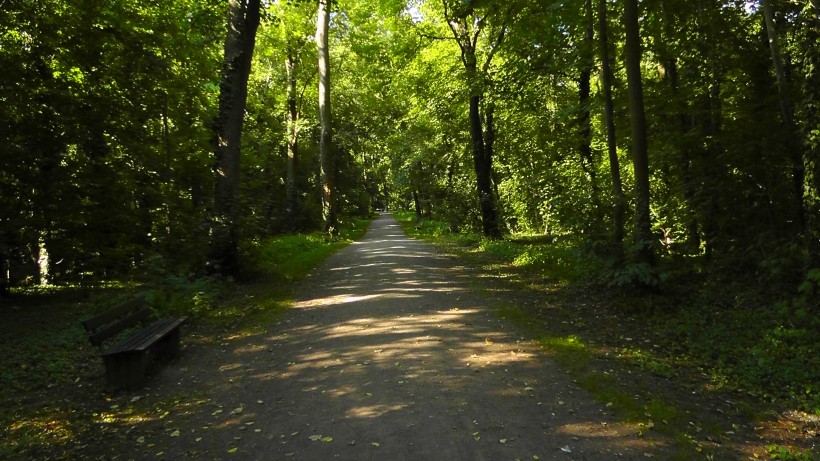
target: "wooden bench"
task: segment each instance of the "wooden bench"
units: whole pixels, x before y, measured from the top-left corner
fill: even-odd
[[[156,320],[143,328],[135,334],[112,346],[106,347],[109,340],[120,335],[124,330],[147,323],[151,315],[150,309],[146,306],[144,297],[137,297],[89,319],[82,322],[92,344],[99,348],[105,366],[107,380],[110,385],[120,388],[131,389],[139,388],[144,384],[146,372],[150,363],[154,360],[165,360],[175,357],[179,351],[180,327],[186,321],[187,317]]]

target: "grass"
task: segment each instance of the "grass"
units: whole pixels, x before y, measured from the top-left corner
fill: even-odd
[[[679,459],[691,459],[694,450],[698,457],[716,455],[703,442],[704,435],[721,440],[725,432],[737,430],[722,421],[693,418],[699,411],[683,398],[675,400],[664,398],[653,389],[653,379],[677,380],[688,383],[696,392],[714,396],[729,391],[740,412],[754,421],[765,419],[774,411],[794,408],[820,415],[820,341],[816,332],[820,330],[820,319],[807,317],[804,302],[778,300],[762,294],[754,284],[732,283],[716,278],[682,279],[667,283],[672,289],[649,294],[608,286],[609,269],[576,242],[539,236],[520,236],[507,240],[488,240],[474,234],[450,234],[446,226],[431,219],[418,223],[412,213],[397,213],[397,217],[411,236],[435,242],[474,265],[515,286],[532,288],[544,294],[557,309],[543,310],[505,305],[500,307],[499,314],[512,320],[532,334],[563,368],[572,373],[579,385],[616,410],[626,420],[634,422],[644,429],[666,433],[679,441]],[[775,459],[807,459],[798,448],[775,445],[760,455]],[[602,360],[626,370],[626,381],[601,368]],[[635,383],[635,369],[644,371],[648,381]],[[636,386],[644,389],[636,395]]]
[[[161,418],[168,408],[181,403],[172,401],[159,403],[159,408],[143,408],[141,402],[133,403],[105,387],[102,364],[97,352],[90,344],[79,322],[138,293],[146,295],[149,303],[159,315],[189,315],[191,319],[183,340],[207,342],[251,334],[271,323],[289,306],[295,284],[332,253],[364,235],[370,220],[355,220],[342,225],[343,232],[338,238],[329,238],[319,233],[272,237],[245,247],[245,256],[251,277],[242,283],[176,276],[164,273],[161,267],[154,268],[155,280],[140,286],[132,284],[109,284],[98,288],[53,287],[42,289],[17,290],[0,308],[4,319],[0,324],[0,387],[0,459],[57,459],[68,456],[79,435],[119,427],[128,430],[128,421],[144,418]],[[179,402],[190,402],[192,397],[187,396]]]

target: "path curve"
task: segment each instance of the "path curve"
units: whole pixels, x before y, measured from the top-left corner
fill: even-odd
[[[488,297],[470,289],[471,273],[427,244],[407,238],[392,216],[384,213],[372,223],[365,238],[334,254],[302,284],[294,307],[264,333],[222,345],[218,362],[197,356],[205,351],[183,355],[180,371],[163,372],[162,386],[203,393],[203,404],[179,413],[170,427],[172,438],[158,436],[151,451],[171,459],[350,460],[565,460],[644,459],[653,451],[652,441],[636,436],[635,428],[617,422],[604,405],[594,401],[534,345],[520,338],[514,328],[494,314]],[[214,365],[197,371],[197,360]]]

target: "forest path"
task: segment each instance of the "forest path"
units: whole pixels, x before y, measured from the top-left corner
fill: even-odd
[[[391,215],[383,214],[371,224],[366,237],[333,255],[301,285],[295,306],[265,332],[223,343],[219,348],[190,347],[178,364],[161,373],[159,390],[193,393],[201,397],[198,404],[184,406],[161,423],[163,430],[148,431],[146,457],[210,459],[391,460],[548,460],[644,459],[662,447],[645,436],[637,437],[635,428],[617,421],[604,405],[594,401],[532,343],[521,339],[513,326],[494,314],[489,298],[471,290],[470,271],[426,244],[407,238]]]

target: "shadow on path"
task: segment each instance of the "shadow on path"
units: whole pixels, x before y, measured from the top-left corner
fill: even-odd
[[[171,367],[159,377],[159,393],[193,393],[199,397],[196,403],[178,407],[174,414],[152,421],[139,421],[130,438],[143,437],[126,458],[166,459],[439,460],[565,459],[570,460],[643,459],[659,448],[659,442],[637,436],[635,428],[616,421],[605,406],[592,400],[533,345],[517,337],[513,328],[494,315],[487,300],[469,290],[470,273],[426,244],[407,238],[391,215],[382,215],[372,224],[366,237],[332,256],[323,266],[302,283],[295,306],[265,333],[224,343],[219,347],[191,347],[178,367]]]

